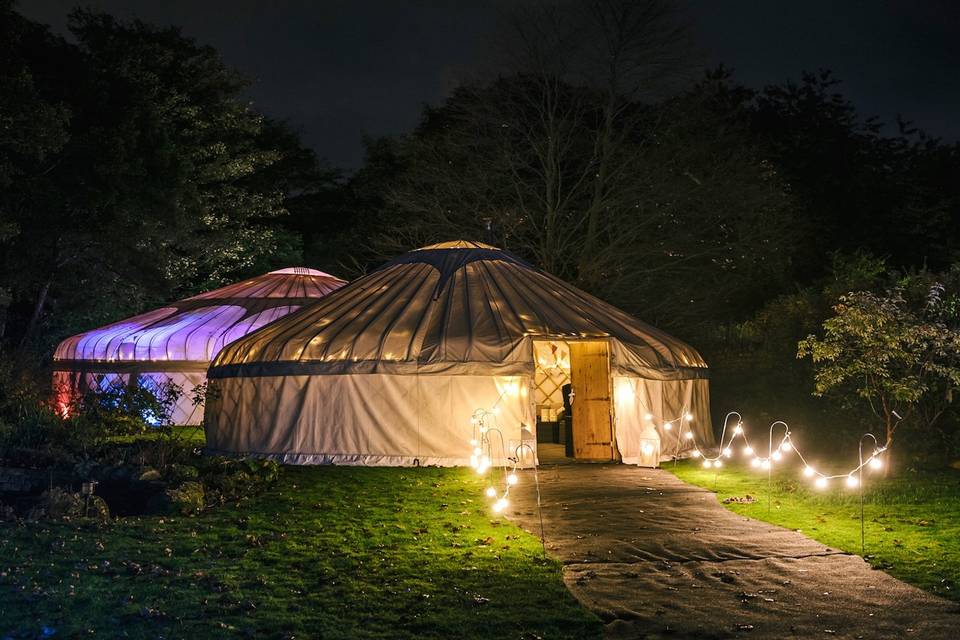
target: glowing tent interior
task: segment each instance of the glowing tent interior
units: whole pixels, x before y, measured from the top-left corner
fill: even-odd
[[[542,406],[544,370],[559,365],[570,377],[575,396],[572,406],[574,457],[655,466],[662,457],[689,452],[693,443],[679,436],[694,429],[698,443],[712,443],[706,363],[693,348],[504,251],[476,242],[457,241],[434,245],[405,254],[303,310],[230,344],[220,352],[209,370],[210,388],[205,425],[208,451],[271,457],[290,464],[467,465],[473,450],[471,417],[479,408],[495,412],[506,456],[531,437],[539,399]],[[561,351],[561,362],[550,363],[543,353]]]
[[[104,391],[136,382],[150,390],[171,382],[182,388],[183,392],[172,409],[171,420],[176,424],[198,424],[203,417],[203,408],[194,404],[190,390],[205,382],[208,364],[224,346],[342,287],[345,281],[317,270],[296,267],[278,270],[185,299],[155,310],[68,338],[59,345],[54,354],[54,392],[58,411],[67,412],[75,398],[88,391]]]

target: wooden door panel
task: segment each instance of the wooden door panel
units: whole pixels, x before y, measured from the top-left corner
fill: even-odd
[[[572,408],[574,457],[579,459],[600,460],[611,460],[614,455],[610,409],[611,404],[608,343],[604,341],[569,342],[570,352],[571,384],[575,392]]]

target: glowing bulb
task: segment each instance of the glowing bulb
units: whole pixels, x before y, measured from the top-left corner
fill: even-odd
[[[780,450],[784,452],[785,453],[790,452],[793,448],[791,443],[788,441],[783,441],[780,446]]]
[[[672,430],[672,424],[668,422],[664,424],[664,429],[668,431]]]
[[[494,407],[492,410],[492,414],[495,415],[499,415],[500,411],[499,407]]]
[[[701,454],[699,451],[700,450],[695,450],[691,452],[691,456],[694,458],[698,458],[702,455]]]
[[[516,474],[512,473],[511,473],[506,477],[507,484],[512,485],[516,485],[518,481],[518,478]]]
[[[748,446],[745,446],[743,450],[743,454],[747,456],[749,456],[753,455],[754,451],[752,447]]]
[[[476,439],[471,439],[470,441],[470,445],[474,447],[476,447],[478,443]]]
[[[692,432],[688,432],[685,434],[685,438],[688,440],[693,440],[694,436]]]
[[[875,469],[880,469],[882,466],[882,461],[877,457],[872,457],[868,463],[870,468]]]
[[[806,477],[811,477],[815,474],[815,470],[811,467],[810,466],[806,466],[803,471],[803,475]]]
[[[654,416],[650,413],[646,413],[644,416],[644,418],[645,420],[650,421],[652,420]]]
[[[490,456],[484,455],[480,458],[480,463],[484,466],[490,466],[491,461],[489,457]]]
[[[761,463],[761,465],[762,469],[767,470],[771,468],[771,461],[768,459],[764,459]]]
[[[500,499],[496,501],[493,505],[493,510],[498,513],[503,511],[508,505],[508,501],[504,498],[500,498]]]
[[[485,434],[488,430],[489,429],[485,426],[481,425],[480,430],[481,434]]]
[[[742,426],[743,425],[740,424],[736,425],[733,431],[734,435],[741,435],[743,431]]]
[[[708,469],[712,467],[713,465],[711,461],[709,460],[704,460],[703,465],[703,467]]]
[[[733,453],[731,448],[729,447],[728,447],[723,450],[723,455],[728,458],[732,457]]]
[[[493,487],[488,487],[485,492],[487,496],[491,498],[496,497],[497,493],[496,489]]]
[[[470,459],[470,463],[473,468],[478,468],[479,464],[479,460],[477,456],[473,455]]]
[[[782,459],[782,455],[779,450],[775,450],[771,455],[771,457],[774,461],[778,461]]]
[[[815,481],[814,485],[818,488],[822,488],[821,489],[826,487],[828,483],[827,479],[824,477],[818,477]]]
[[[853,488],[857,487],[859,483],[857,478],[851,474],[847,476],[846,483],[847,486]]]
[[[715,468],[719,468],[722,467],[722,461],[718,459],[713,462]]]
[[[762,464],[759,458],[754,457],[751,461],[751,466],[754,467],[758,467]]]
[[[475,454],[474,455],[478,456],[482,454],[482,449],[478,447],[475,447],[473,453]]]
[[[644,455],[650,455],[653,453],[654,449],[653,445],[647,443],[642,446],[642,451]]]
[[[689,413],[687,413],[684,417],[687,422],[691,422],[693,419],[693,415]]]

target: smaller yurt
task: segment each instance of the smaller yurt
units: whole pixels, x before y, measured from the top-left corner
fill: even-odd
[[[688,454],[695,446],[712,447],[707,364],[694,348],[503,250],[476,242],[452,241],[409,252],[301,311],[236,341],[219,354],[209,369],[210,389],[205,426],[209,451],[263,456],[294,464],[425,465],[452,466],[469,464],[477,441],[477,416],[483,416],[509,456],[528,445],[542,458],[549,444],[534,442],[534,434],[548,436],[563,408],[565,431],[562,438],[547,438],[555,451],[565,441],[566,458],[656,466],[663,459]]]
[[[54,400],[59,412],[66,414],[76,398],[89,391],[105,391],[136,383],[147,389],[157,389],[166,383],[177,384],[183,391],[169,417],[174,424],[198,424],[203,418],[203,407],[194,403],[192,390],[206,381],[206,371],[211,361],[224,346],[342,287],[346,282],[329,274],[309,268],[293,267],[278,270],[185,299],[125,320],[73,336],[63,341],[55,351],[53,364]]]

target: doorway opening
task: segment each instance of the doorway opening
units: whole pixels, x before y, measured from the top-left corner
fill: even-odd
[[[537,415],[537,431],[538,453],[541,462],[590,461],[609,461],[619,459],[613,435],[612,400],[608,342],[604,340],[575,341],[547,340],[534,342],[535,370],[534,384]]]

